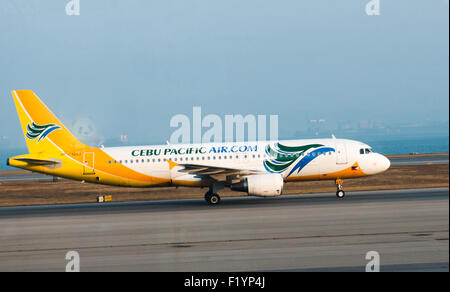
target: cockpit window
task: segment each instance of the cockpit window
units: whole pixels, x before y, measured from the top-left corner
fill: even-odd
[[[372,150],[370,148],[366,148],[364,149],[360,149],[360,154],[367,154],[372,153]]]

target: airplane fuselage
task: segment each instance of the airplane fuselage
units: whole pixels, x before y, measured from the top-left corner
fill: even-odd
[[[214,143],[196,144],[183,144],[101,148],[111,159],[106,162],[112,167],[116,164],[121,164],[139,173],[165,180],[165,185],[182,186],[204,186],[210,184],[210,180],[196,174],[190,174],[183,171],[182,164],[204,165],[220,168],[239,169],[263,173],[280,173],[285,181],[318,180],[352,178],[361,177],[378,173],[386,170],[389,166],[388,160],[380,154],[368,151],[371,147],[361,142],[342,139],[310,139],[306,140],[289,140],[277,142]],[[280,149],[277,145],[288,147]],[[168,161],[173,162],[178,165],[171,165]]]
[[[47,174],[82,181],[108,185],[136,187],[186,186],[197,187],[210,187],[204,198],[213,205],[221,201],[216,191],[225,187],[257,196],[277,196],[282,194],[284,183],[292,181],[323,180],[335,180],[337,187],[337,196],[343,198],[342,179],[362,177],[379,173],[388,169],[390,165],[389,159],[380,154],[372,152],[370,146],[358,141],[342,139],[318,139],[231,143],[216,143],[159,145],[98,148],[86,145],[78,140],[53,114],[31,90],[12,91],[22,129],[30,153],[9,158],[7,165]]]

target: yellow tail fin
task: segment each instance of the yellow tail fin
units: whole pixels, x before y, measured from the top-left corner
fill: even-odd
[[[70,132],[43,103],[32,90],[13,90],[12,93],[25,139],[29,152],[33,154],[44,153],[66,153],[87,147],[74,137]]]

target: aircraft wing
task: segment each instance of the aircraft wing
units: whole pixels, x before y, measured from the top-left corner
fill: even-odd
[[[217,181],[230,181],[234,179],[237,179],[243,176],[262,173],[261,171],[244,169],[230,168],[211,166],[195,164],[180,164],[167,160],[169,163],[171,169],[176,166],[180,166],[183,169],[177,171],[187,173],[199,176],[209,177]]]

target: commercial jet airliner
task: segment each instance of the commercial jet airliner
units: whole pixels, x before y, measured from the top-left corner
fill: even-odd
[[[295,181],[334,180],[337,187],[336,196],[341,199],[345,196],[342,184],[343,179],[363,177],[380,173],[390,168],[390,161],[383,155],[372,152],[371,147],[361,142],[337,138],[322,139],[230,143],[210,143],[182,145],[159,145],[124,147],[105,147],[97,148],[88,146],[79,141],[57,118],[31,90],[14,90],[12,93],[29,153],[9,158],[6,165],[59,177],[100,184],[133,187],[166,187],[175,186],[208,187],[204,200],[213,205],[220,202],[219,190],[225,188],[247,193],[248,195],[266,197],[282,195],[284,183]]]

